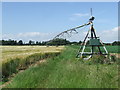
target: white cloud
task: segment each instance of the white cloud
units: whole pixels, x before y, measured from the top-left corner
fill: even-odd
[[[24,33],[12,34],[4,34],[2,35],[2,39],[7,39],[5,40],[11,39],[18,40],[22,40],[26,42],[30,41],[28,40],[41,41],[46,41],[51,39],[57,34],[55,33],[48,33],[34,32],[28,32]]]
[[[30,37],[43,36],[48,35],[50,33],[46,33],[34,32],[28,32],[24,33],[20,33],[19,32],[18,37]]]
[[[116,27],[110,30],[105,30],[97,31],[96,33],[99,38],[100,36],[100,39],[104,42],[111,42],[118,41],[118,32],[120,32],[120,26],[118,27]],[[85,37],[87,33],[87,31],[85,30],[77,30],[80,32],[78,34],[74,35],[70,38],[68,40],[74,41],[78,41],[82,40],[82,42]],[[89,35],[90,37],[90,32]]]
[[[90,15],[87,13],[74,13],[76,14],[72,14],[72,17],[71,15],[70,20],[74,21],[78,20],[82,17],[86,17]]]
[[[72,15],[79,17],[89,16],[90,15],[86,13],[86,14],[81,13],[77,13]]]
[[[41,41],[47,41],[52,39],[58,34],[60,33],[48,33],[34,32],[27,32],[25,33],[11,34],[3,34],[2,37],[4,39],[9,39],[20,40],[20,39],[26,42],[28,42],[28,40]],[[104,42],[112,42],[116,40],[118,40],[118,29],[120,33],[120,26],[118,27],[116,27],[110,30],[107,30],[97,31],[97,33],[100,37],[100,39]],[[73,34],[72,37],[68,38],[67,36],[66,38],[67,40],[74,41],[79,41],[84,39],[87,33],[87,31],[85,31],[89,29],[86,28],[86,30],[76,30],[80,33],[76,34]]]
[[[103,40],[105,42],[112,42],[116,40],[117,42],[118,40],[118,31],[120,31],[120,26],[118,27],[116,27],[110,30],[104,30],[100,32],[98,32],[100,36],[101,40]]]

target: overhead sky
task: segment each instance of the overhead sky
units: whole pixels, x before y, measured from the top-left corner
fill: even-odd
[[[74,27],[87,23],[90,17],[90,8],[94,9],[93,10],[93,16],[95,16],[94,25],[98,35],[102,37],[100,38],[105,42],[112,42],[118,39],[118,3],[116,2],[3,2],[2,5],[2,38],[5,39],[10,39],[19,40],[21,39],[25,42],[29,41],[27,40],[43,41],[52,39],[53,37],[61,32]],[[89,27],[85,29],[78,29],[79,33],[78,35],[72,35],[74,36],[69,39],[72,41],[76,41],[83,40],[84,37]]]

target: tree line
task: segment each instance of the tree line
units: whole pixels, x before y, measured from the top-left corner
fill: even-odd
[[[83,42],[82,41],[76,42],[72,42],[68,40],[64,39],[61,39],[57,38],[57,39],[46,41],[41,41],[43,42],[38,41],[34,41],[30,40],[26,43],[21,40],[17,41],[18,40],[10,40],[12,39],[6,40],[0,40],[0,45],[79,45]],[[120,41],[115,41],[112,43],[103,43],[106,45],[120,45]]]
[[[41,41],[43,42],[39,41],[36,41],[30,40],[27,42],[26,43],[21,40],[17,41],[18,40],[10,40],[12,39],[6,40],[0,40],[0,45],[66,45],[77,44],[81,43],[81,41],[79,42],[71,42],[65,39],[58,39],[57,37],[57,39],[46,41]]]

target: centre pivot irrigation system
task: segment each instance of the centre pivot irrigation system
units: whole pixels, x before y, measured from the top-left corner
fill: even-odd
[[[91,9],[91,17],[88,22],[89,23],[84,24],[74,28],[72,28],[61,33],[54,37],[53,40],[58,38],[62,38],[66,35],[70,36],[70,34],[74,33],[78,33],[76,29],[86,26],[90,25],[90,28],[87,33],[81,45],[80,46],[80,47],[76,56],[77,58],[80,57],[85,58],[83,59],[88,59],[92,57],[94,55],[102,55],[106,57],[108,54],[108,52],[101,40],[100,41],[99,37],[97,37],[93,24],[93,20],[95,19],[92,15],[92,7]],[[90,49],[89,51],[88,53],[88,49]],[[88,47],[89,46],[89,48],[85,48]]]

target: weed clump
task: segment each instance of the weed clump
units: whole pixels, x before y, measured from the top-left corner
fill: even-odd
[[[109,56],[108,54],[108,57],[103,57],[105,56],[97,55],[99,56],[94,56],[88,60],[81,60],[81,62],[83,62],[89,65],[96,64],[108,64],[109,65],[114,63],[118,63],[119,61],[118,57],[117,59],[116,56]]]

